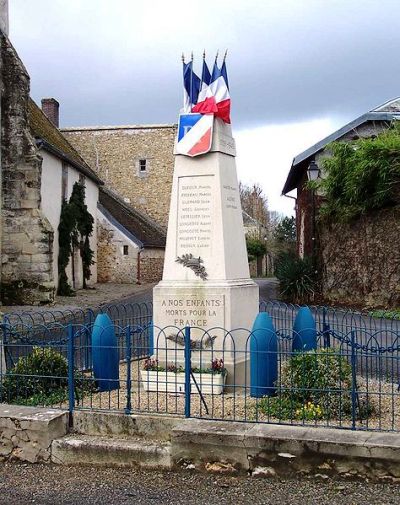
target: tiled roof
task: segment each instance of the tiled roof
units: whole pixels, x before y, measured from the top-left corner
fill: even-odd
[[[114,192],[107,188],[101,187],[99,193],[99,203],[118,223],[142,243],[144,247],[151,247],[164,248],[166,243],[166,235],[164,230],[147,216],[135,209],[130,205],[124,202],[121,197]]]
[[[85,175],[97,183],[102,185],[102,181],[83,159],[55,125],[51,122],[33,100],[29,98],[29,106],[28,113],[30,129],[38,144],[51,152],[55,155],[69,163]]]

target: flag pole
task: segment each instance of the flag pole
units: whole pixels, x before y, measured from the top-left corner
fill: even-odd
[[[191,52],[191,56],[190,81],[190,112],[191,112],[193,100],[193,62],[194,60],[193,51]]]
[[[204,66],[206,55],[205,48],[203,51],[203,66],[201,76],[200,90],[202,89],[202,85],[204,81],[203,82],[204,72]]]

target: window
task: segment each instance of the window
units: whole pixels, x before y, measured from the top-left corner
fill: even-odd
[[[128,249],[129,251],[128,246],[129,245],[124,245],[123,248],[123,255],[128,255]]]
[[[61,189],[62,193],[61,195],[62,197],[62,201],[63,201],[67,198],[68,178],[68,166],[64,163],[63,162],[62,169],[62,179],[61,183],[62,187]]]
[[[139,159],[139,172],[142,173],[147,171],[147,160],[145,159]]]
[[[85,185],[85,181],[86,179],[85,175],[84,175],[80,173],[79,176],[79,182],[81,185]]]

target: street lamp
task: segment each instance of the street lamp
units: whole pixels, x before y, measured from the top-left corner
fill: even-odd
[[[318,179],[320,175],[320,170],[316,162],[314,160],[312,161],[311,161],[309,166],[307,170],[308,177],[309,181],[314,181]]]

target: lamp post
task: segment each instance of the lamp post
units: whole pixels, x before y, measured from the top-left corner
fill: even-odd
[[[317,273],[316,266],[316,220],[315,197],[315,190],[316,189],[312,188],[312,260],[315,273]],[[311,181],[316,181],[320,176],[320,170],[315,160],[312,160],[307,170],[308,180]]]

